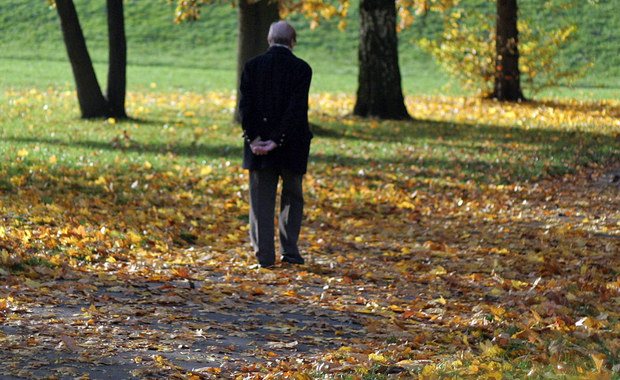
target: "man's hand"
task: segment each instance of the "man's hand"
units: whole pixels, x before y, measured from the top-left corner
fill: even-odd
[[[272,140],[262,141],[258,138],[257,139],[253,141],[250,145],[250,147],[252,151],[255,155],[265,155],[269,153],[269,152],[277,147],[277,144],[273,141]]]

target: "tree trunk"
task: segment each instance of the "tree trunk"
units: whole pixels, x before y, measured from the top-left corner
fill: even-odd
[[[279,20],[279,16],[278,1],[262,0],[255,2],[244,0],[239,0],[238,5],[239,30],[238,43],[237,68],[237,89],[239,88],[241,75],[245,62],[251,58],[265,52],[268,47],[267,37],[271,24]],[[238,98],[234,116],[235,121],[240,122],[238,107]]]
[[[411,118],[405,107],[401,84],[401,78],[398,59],[398,39],[396,31],[396,9],[394,0],[360,0],[360,9],[359,72],[357,98],[353,114],[364,117],[376,117],[383,119],[403,120]]]
[[[109,116],[122,119],[127,117],[125,108],[126,82],[127,48],[124,21],[123,0],[107,0],[107,14],[109,45],[109,54],[108,81],[106,95],[108,104]]]
[[[96,76],[79,21],[76,9],[72,0],[56,0],[56,7],[59,18],[65,44],[71,65],[77,89],[77,94],[81,112],[83,118],[103,117],[107,115],[107,102],[103,95]]]
[[[518,30],[517,26],[518,12],[517,0],[497,0],[496,42],[496,58],[495,81],[494,91],[492,97],[501,101],[519,101],[524,100],[520,82],[518,39]]]

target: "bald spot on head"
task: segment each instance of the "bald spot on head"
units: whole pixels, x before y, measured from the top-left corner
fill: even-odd
[[[268,41],[269,45],[280,44],[288,46],[292,48],[296,42],[296,31],[288,22],[284,21],[279,21],[271,24],[268,36]]]

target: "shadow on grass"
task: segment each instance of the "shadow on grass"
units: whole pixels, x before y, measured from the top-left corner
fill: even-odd
[[[434,177],[440,176],[456,178],[465,176],[465,180],[472,180],[483,183],[534,179],[542,176],[559,176],[570,173],[582,165],[616,163],[620,161],[619,137],[588,131],[564,131],[541,128],[526,128],[428,121],[392,122],[377,128],[370,123],[330,123],[315,129],[318,136],[332,141],[341,140],[349,146],[342,153],[323,149],[313,149],[314,162],[334,163],[373,171],[373,166],[393,165],[402,168],[413,167],[409,174]],[[362,153],[373,143],[384,143],[389,152],[376,155]]]
[[[394,122],[377,127],[366,121],[352,123],[340,123],[332,122],[325,125],[312,124],[312,128],[316,138],[346,144],[339,150],[334,144],[326,150],[316,139],[311,150],[311,162],[321,164],[373,170],[373,167],[397,166],[404,170],[405,174],[413,176],[462,178],[483,183],[521,181],[539,177],[540,175],[557,176],[572,172],[581,165],[600,164],[620,161],[617,138],[600,133],[580,131],[562,131],[539,128],[526,129],[517,127],[448,123],[428,121]],[[241,160],[243,152],[241,140],[235,145],[222,145],[201,143],[172,143],[158,142],[144,143],[133,140],[98,141],[94,140],[68,141],[58,138],[6,137],[6,141],[27,144],[45,144],[65,147],[142,154],[170,154],[187,158],[234,159]],[[387,153],[363,153],[369,143],[386,143]],[[10,174],[16,170],[14,166],[8,169]],[[146,123],[156,122],[141,120]]]
[[[425,120],[380,122],[386,124],[378,127],[372,125],[372,121],[364,120],[349,119],[349,123],[341,121],[335,122],[331,121],[320,125],[316,124],[313,130],[316,136],[332,139],[359,140],[363,141],[393,143],[400,142],[404,143],[430,139],[482,142],[488,141],[499,143],[533,143],[541,145],[550,144],[562,144],[594,141],[598,143],[602,142],[613,143],[615,139],[608,135],[594,132],[573,130],[564,131],[542,128],[535,128],[511,127],[486,124],[440,122]]]
[[[157,154],[172,154],[187,157],[197,157],[224,158],[241,157],[242,153],[242,146],[222,145],[209,145],[202,143],[190,144],[156,143],[141,143],[131,140],[125,142],[121,141],[98,141],[94,140],[76,141],[70,142],[55,138],[8,137],[4,141],[11,141],[28,144],[33,143],[55,145],[65,147],[74,147],[86,149],[112,151],[123,152]]]

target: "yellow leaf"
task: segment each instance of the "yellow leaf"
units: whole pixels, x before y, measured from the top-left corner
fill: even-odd
[[[380,354],[376,354],[373,353],[369,354],[369,359],[383,363],[385,363],[387,360],[388,359],[384,356]]]
[[[142,240],[142,236],[132,231],[129,231],[127,235],[127,237],[131,244],[136,244],[141,242]]]
[[[200,171],[200,175],[203,176],[205,176],[210,174],[213,172],[213,168],[209,165],[205,166],[203,166]]]
[[[294,378],[297,380],[310,380],[313,378],[309,375],[304,373],[300,373],[298,372],[294,374]]]
[[[479,367],[476,365],[473,364],[468,367],[468,374],[473,375],[478,373],[479,371]]]
[[[49,157],[49,163],[52,164],[57,162],[57,157],[54,155],[53,155]]]
[[[496,307],[492,305],[489,306],[492,313],[496,316],[500,316],[506,313],[506,311],[504,308],[500,307]]]
[[[502,372],[494,371],[493,372],[489,372],[484,375],[485,380],[486,379],[489,379],[502,380],[503,378]]]
[[[516,117],[516,113],[512,111],[508,111],[510,112],[506,112],[504,116],[507,118],[511,119],[515,119]]]
[[[422,376],[427,377],[428,377],[436,373],[437,370],[435,366],[430,364],[429,364],[425,366],[422,371]]]
[[[400,208],[409,209],[415,209],[415,205],[408,201],[404,201],[398,204],[399,209]]]
[[[433,300],[436,302],[442,305],[446,305],[447,303],[447,302],[442,295],[441,297],[440,295],[440,298]]]
[[[479,345],[482,352],[482,355],[488,357],[493,358],[503,354],[504,350],[498,346],[487,340],[488,341],[482,342]]]
[[[24,149],[22,149],[18,151],[18,157],[24,157],[28,155],[29,154],[28,150]]]
[[[390,305],[389,307],[392,311],[399,312],[403,312],[404,310],[403,308],[397,305]]]
[[[597,372],[601,372],[606,356],[605,354],[599,353],[591,353],[591,356],[594,362]]]

